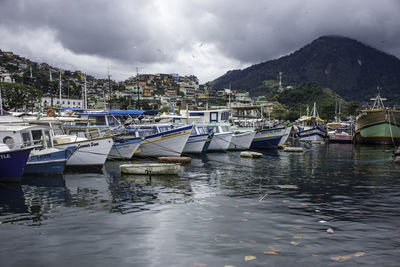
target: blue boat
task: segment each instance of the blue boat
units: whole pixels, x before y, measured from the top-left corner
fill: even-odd
[[[281,127],[277,128],[269,128],[258,130],[257,130],[252,142],[250,148],[255,149],[264,149],[277,148],[278,145],[286,129],[286,127]]]
[[[0,144],[4,148],[0,154],[0,182],[20,182],[21,178],[23,175],[26,164],[30,154],[31,148],[20,149],[14,150],[10,150],[5,144]]]
[[[24,174],[34,173],[47,174],[52,174],[63,173],[66,162],[75,150],[76,146],[69,146],[66,148],[54,148],[52,136],[51,136],[49,127],[40,125],[0,125],[0,139],[12,150],[26,148],[31,148],[28,160],[24,169]]]
[[[75,152],[76,146],[71,146],[65,149],[53,148],[49,148],[37,151],[33,150],[26,165],[24,174],[63,174],[66,164],[66,163],[70,156]]]

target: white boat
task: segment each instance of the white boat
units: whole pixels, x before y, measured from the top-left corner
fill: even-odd
[[[214,136],[213,136],[210,144],[207,151],[225,151],[228,149],[232,139],[233,133],[229,123],[217,123],[211,124],[212,123],[208,124],[208,128],[214,133]]]
[[[187,141],[183,150],[183,153],[202,153],[204,147],[206,142],[209,135],[207,126],[205,125],[194,125],[193,129]]]
[[[179,127],[175,127],[170,124],[147,124],[143,125],[137,124],[127,126],[126,132],[131,135],[142,138],[139,149],[135,152],[135,156],[147,156],[151,157],[168,156],[180,156],[187,142],[193,127],[194,126],[190,125]]]
[[[136,174],[157,175],[175,175],[179,173],[181,166],[180,164],[172,163],[144,163],[142,164],[124,164],[120,165],[120,169],[121,173],[130,174]]]
[[[254,131],[248,130],[250,131],[236,131],[233,133],[231,141],[228,148],[230,150],[245,150],[249,149],[254,137],[256,132]]]

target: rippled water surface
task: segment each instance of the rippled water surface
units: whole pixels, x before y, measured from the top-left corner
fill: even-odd
[[[357,265],[382,266],[400,266],[400,167],[391,160],[392,152],[391,148],[332,144],[316,146],[304,153],[287,153],[280,151],[270,151],[261,159],[245,159],[239,157],[239,152],[216,153],[193,159],[191,165],[184,167],[179,176],[155,177],[120,175],[118,165],[124,162],[108,162],[101,171],[90,173],[70,173],[55,177],[25,177],[20,185],[1,184],[0,189],[0,266],[254,266],[353,266]]]

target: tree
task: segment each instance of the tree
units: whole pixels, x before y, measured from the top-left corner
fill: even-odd
[[[28,107],[34,107],[36,103],[40,103],[42,92],[39,90],[31,86],[19,83],[1,83],[0,86],[1,86],[3,102],[3,107],[8,110],[16,110],[25,106]]]

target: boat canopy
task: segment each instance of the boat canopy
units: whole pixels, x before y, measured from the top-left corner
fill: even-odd
[[[300,121],[304,121],[311,120],[315,117],[312,116],[307,116],[309,117],[303,117],[298,120]],[[324,120],[318,117],[316,117],[314,118],[318,121],[319,121],[323,122]]]
[[[114,115],[130,115],[134,116],[147,115],[155,115],[159,112],[155,110],[108,110],[110,111],[100,112],[96,112],[90,113],[92,112],[82,113],[78,113],[75,115],[99,116]]]

